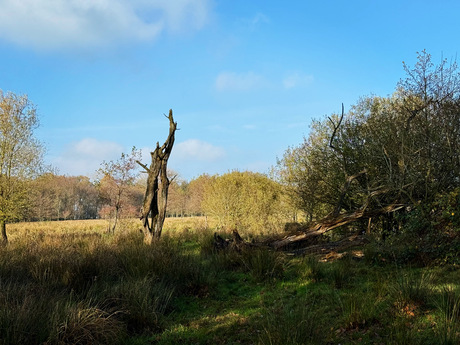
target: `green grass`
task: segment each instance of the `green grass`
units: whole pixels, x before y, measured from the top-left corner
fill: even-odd
[[[90,222],[22,224],[11,230],[11,244],[0,249],[0,344],[194,344],[459,344],[460,338],[460,271],[454,267],[414,268],[356,258],[349,254],[331,262],[321,262],[314,256],[296,257],[262,248],[254,248],[237,252],[215,252],[212,247],[212,232],[201,227],[180,226],[177,222],[170,224],[163,239],[153,247],[145,246],[137,229],[127,227],[113,237],[105,233],[105,227]]]

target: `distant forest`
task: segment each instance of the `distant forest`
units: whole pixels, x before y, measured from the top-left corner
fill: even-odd
[[[104,218],[110,218],[112,213],[111,183],[106,177],[93,182],[87,176],[67,176],[50,173],[46,173],[30,182],[28,207],[26,209],[21,220],[30,221],[72,220]],[[173,181],[170,186],[168,201],[168,216],[188,216],[204,214],[201,205],[204,185],[210,178],[205,175],[189,182],[181,180]],[[122,217],[138,217],[145,191],[145,179],[141,176],[132,183],[127,185],[122,196]]]

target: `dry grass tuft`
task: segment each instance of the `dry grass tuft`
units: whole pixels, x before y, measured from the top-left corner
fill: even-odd
[[[78,303],[69,307],[64,322],[59,325],[53,339],[48,342],[50,344],[57,344],[61,345],[68,344],[88,345],[95,344],[113,344],[118,343],[125,337],[126,331],[123,323],[117,319],[117,314],[120,314],[121,312],[108,313],[108,312],[93,306],[85,305],[85,303]]]

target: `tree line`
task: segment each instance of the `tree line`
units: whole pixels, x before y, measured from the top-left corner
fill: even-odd
[[[49,172],[43,174],[28,182],[28,199],[21,215],[18,214],[17,220],[34,221],[73,220],[105,218],[111,217],[117,207],[122,217],[138,217],[145,189],[145,176],[138,175],[124,186],[119,186],[112,175],[105,175],[95,181],[86,176],[67,176]],[[205,186],[210,179],[206,174],[188,182],[180,179],[173,180],[170,187],[168,202],[168,216],[177,217],[200,215],[204,214],[201,203]],[[118,195],[121,188],[122,190],[121,196]]]

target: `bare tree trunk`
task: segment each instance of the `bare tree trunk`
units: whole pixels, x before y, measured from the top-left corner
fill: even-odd
[[[4,220],[0,220],[0,226],[1,238],[1,242],[0,244],[6,245],[8,243],[8,239],[6,231],[6,222]]]
[[[144,243],[150,244],[160,238],[166,214],[167,200],[168,192],[170,181],[167,176],[167,164],[175,139],[175,132],[178,124],[174,122],[172,110],[170,109],[168,118],[170,123],[169,135],[164,144],[160,147],[158,142],[155,150],[151,154],[151,163],[150,167],[138,162],[148,173],[147,184],[141,215],[141,220],[143,220]],[[149,217],[152,220],[149,222]]]
[[[164,222],[166,215],[167,203],[168,193],[170,182],[167,176],[167,161],[163,161],[161,166],[160,175],[160,182],[158,192],[158,217],[157,221],[155,225],[155,229],[154,234],[156,240],[160,238]]]
[[[116,206],[115,211],[115,215],[114,224],[111,229],[111,233],[114,234],[116,229],[117,224],[119,216],[119,206]]]

